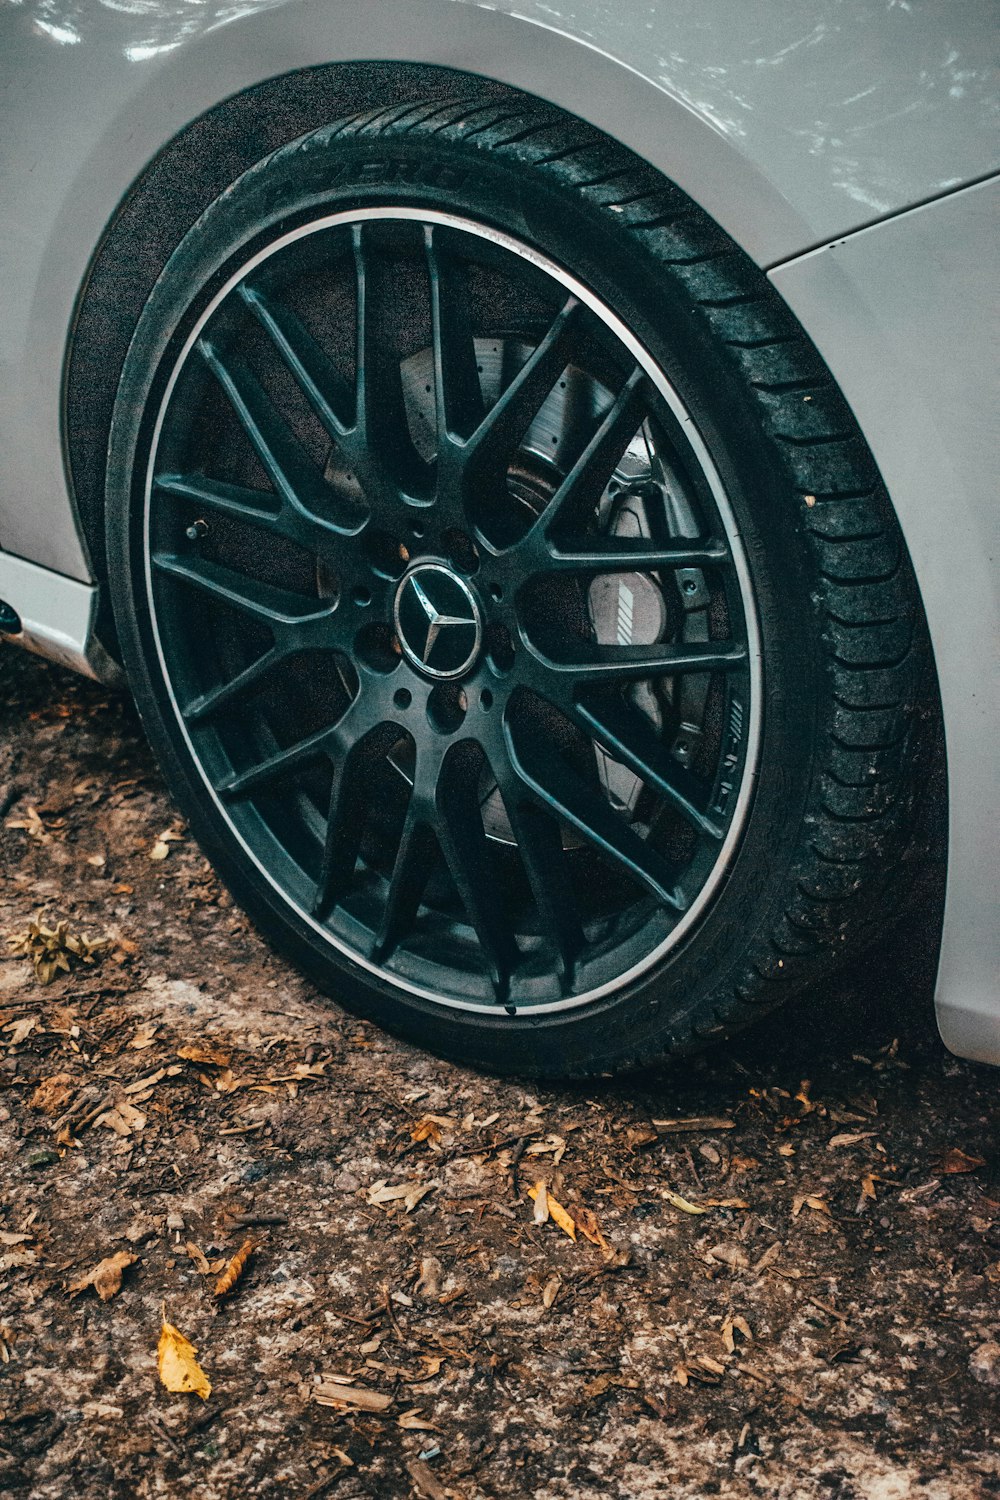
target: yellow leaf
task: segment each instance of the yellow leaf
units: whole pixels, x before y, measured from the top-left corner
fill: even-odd
[[[176,1393],[194,1393],[206,1400],[212,1391],[211,1383],[197,1362],[195,1348],[175,1327],[163,1320],[157,1353],[157,1362],[159,1377],[166,1390]]]
[[[699,1215],[708,1211],[705,1207],[690,1202],[672,1190],[667,1190],[664,1195],[667,1201],[674,1207],[686,1213],[693,1215]]]
[[[185,1044],[177,1049],[177,1056],[186,1061],[226,1068],[231,1063],[231,1054],[219,1048],[198,1044]]]
[[[576,1240],[577,1227],[572,1218],[565,1209],[546,1191],[544,1184],[540,1183],[528,1190],[528,1194],[536,1203],[540,1195],[544,1193],[548,1211],[548,1215],[571,1239]]]

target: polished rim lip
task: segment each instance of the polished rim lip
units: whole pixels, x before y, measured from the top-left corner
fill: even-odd
[[[152,435],[144,496],[143,535],[147,604],[163,681],[187,749],[216,808],[245,854],[286,906],[326,944],[333,946],[351,964],[412,996],[447,1008],[514,1020],[583,1007],[623,989],[653,967],[683,939],[705,911],[723,881],[745,825],[757,779],[762,721],[762,652],[753,592],[740,533],[721,479],[707,447],[689,412],[661,369],[619,318],[587,287],[540,252],[487,225],[454,214],[432,209],[381,206],[345,210],[324,216],[287,233],[246,261],[213,297],[191,331],[173,367],[162,398]],[[205,773],[180,712],[165,659],[155,610],[149,535],[154,472],[161,431],[177,379],[205,325],[228,294],[258,266],[294,242],[325,229],[370,220],[399,220],[450,227],[490,242],[537,266],[592,310],[631,353],[681,424],[714,498],[728,541],[740,586],[746,626],[750,682],[748,738],[743,778],[733,818],[711,875],[693,903],[663,942],[625,973],[583,994],[507,1010],[495,1001],[479,1002],[443,995],[416,985],[353,950],[293,899],[262,864],[238,830]]]
[[[446,681],[462,676],[472,666],[479,654],[483,638],[483,627],[481,610],[472,590],[456,571],[441,562],[430,561],[418,563],[406,573],[397,587],[393,604],[393,621],[402,652],[417,671],[437,681]],[[405,589],[414,577],[427,572],[441,572],[459,587],[468,600],[472,615],[467,623],[475,626],[475,642],[465,661],[457,668],[446,672],[433,668],[419,657],[410,645],[400,621],[400,606]]]

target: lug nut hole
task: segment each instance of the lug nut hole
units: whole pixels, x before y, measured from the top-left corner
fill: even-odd
[[[462,530],[450,529],[443,534],[442,541],[444,550],[452,564],[458,571],[467,575],[475,574],[479,566],[479,552],[474,542]]]
[[[428,720],[435,730],[443,734],[452,734],[461,727],[466,715],[468,704],[467,694],[460,685],[453,683],[442,683],[435,686],[428,695],[427,708]]]

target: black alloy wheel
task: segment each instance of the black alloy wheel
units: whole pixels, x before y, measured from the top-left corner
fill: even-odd
[[[815,680],[805,679],[800,710],[764,715],[764,670],[776,705],[816,645],[800,555],[782,575],[785,640],[768,659],[767,634],[778,635],[774,576],[744,543],[762,442],[741,410],[732,418],[708,368],[691,372],[674,289],[657,314],[649,269],[632,248],[635,292],[608,271],[606,242],[629,248],[619,225],[602,223],[582,255],[571,248],[592,209],[557,181],[512,185],[503,142],[443,138],[400,120],[342,123],[274,154],[213,206],[176,251],[147,307],[123,375],[109,468],[109,535],[118,618],[141,711],[185,813],[244,903],[338,998],[437,1048],[508,1071],[597,1072],[694,1039],[677,1036],[679,1017],[710,1009],[720,974],[740,963],[748,932],[732,929],[761,869],[732,878],[745,850],[766,726],[784,737],[785,826],[773,839],[787,875],[789,820],[799,831],[812,768]],[[555,187],[580,219],[556,227]],[[386,129],[408,170],[377,156]],[[487,179],[470,185],[458,169],[473,156]]]

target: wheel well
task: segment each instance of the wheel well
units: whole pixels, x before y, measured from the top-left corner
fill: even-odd
[[[66,362],[64,428],[71,492],[98,583],[107,577],[103,515],[108,440],[115,397],[125,356],[146,300],[173,251],[207,206],[246,170],[279,147],[343,114],[424,99],[462,97],[487,103],[509,101],[518,108],[539,102],[510,87],[475,75],[435,66],[372,62],[325,65],[275,77],[228,99],[183,128],[153,159],[122,202],[96,250],[77,307]],[[105,589],[96,631],[103,644],[116,655],[116,635]]]

